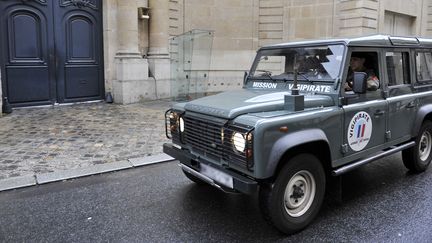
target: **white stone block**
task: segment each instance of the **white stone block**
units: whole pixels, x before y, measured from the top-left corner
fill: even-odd
[[[154,78],[149,78],[149,72],[148,63],[147,59],[125,57],[121,56],[116,58],[117,74],[117,79],[113,81],[113,97],[115,103],[128,104],[135,103],[147,100],[152,100],[156,99],[156,86]]]
[[[113,94],[114,102],[122,104],[128,104],[140,102],[148,100],[155,100],[156,98],[155,86],[155,82],[152,78],[145,80],[122,80],[124,81],[116,80],[113,81]]]
[[[147,59],[141,58],[116,57],[117,73],[117,80],[143,80],[148,79],[149,75],[148,74],[149,67]]]
[[[158,99],[171,97],[171,72],[170,59],[166,58],[153,58],[149,57],[149,69],[151,73],[151,75],[155,78],[156,90],[156,98]]]
[[[167,58],[153,58],[149,57],[148,61],[149,65],[149,69],[153,77],[157,80],[170,79],[170,60],[167,56]]]
[[[162,99],[171,97],[171,80],[169,79],[164,79],[162,80],[156,80],[156,89],[157,95],[156,93],[157,99]]]

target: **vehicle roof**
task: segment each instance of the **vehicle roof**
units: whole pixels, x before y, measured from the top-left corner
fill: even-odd
[[[304,41],[292,42],[270,45],[262,47],[261,49],[271,49],[285,47],[302,46],[306,46],[336,44],[343,44],[347,46],[375,47],[405,47],[428,48],[432,48],[432,39],[417,37],[389,36],[391,35],[373,35],[369,36],[351,38],[329,39]]]

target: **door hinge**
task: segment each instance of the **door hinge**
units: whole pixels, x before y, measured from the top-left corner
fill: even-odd
[[[389,140],[391,139],[391,131],[386,131],[385,136],[386,139]]]
[[[341,147],[341,152],[342,154],[346,154],[348,151],[348,145],[347,144],[343,144]]]

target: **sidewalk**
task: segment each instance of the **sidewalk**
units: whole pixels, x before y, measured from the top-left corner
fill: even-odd
[[[101,103],[80,104],[74,105],[43,108],[30,108],[14,110],[12,114],[6,115],[0,118],[0,182],[10,178],[41,175],[53,172],[65,171],[97,166],[118,162],[129,161],[135,158],[142,158],[148,156],[162,154],[162,144],[168,141],[165,136],[164,113],[172,103],[168,101],[155,101],[146,103],[127,105],[121,105]]]

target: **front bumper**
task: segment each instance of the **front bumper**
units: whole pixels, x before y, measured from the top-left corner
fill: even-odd
[[[201,157],[195,156],[188,151],[179,149],[171,144],[165,143],[163,146],[163,152],[180,161],[182,169],[207,183],[225,191],[231,190],[247,194],[252,194],[256,192],[259,184],[256,181],[227,169],[213,164]]]

